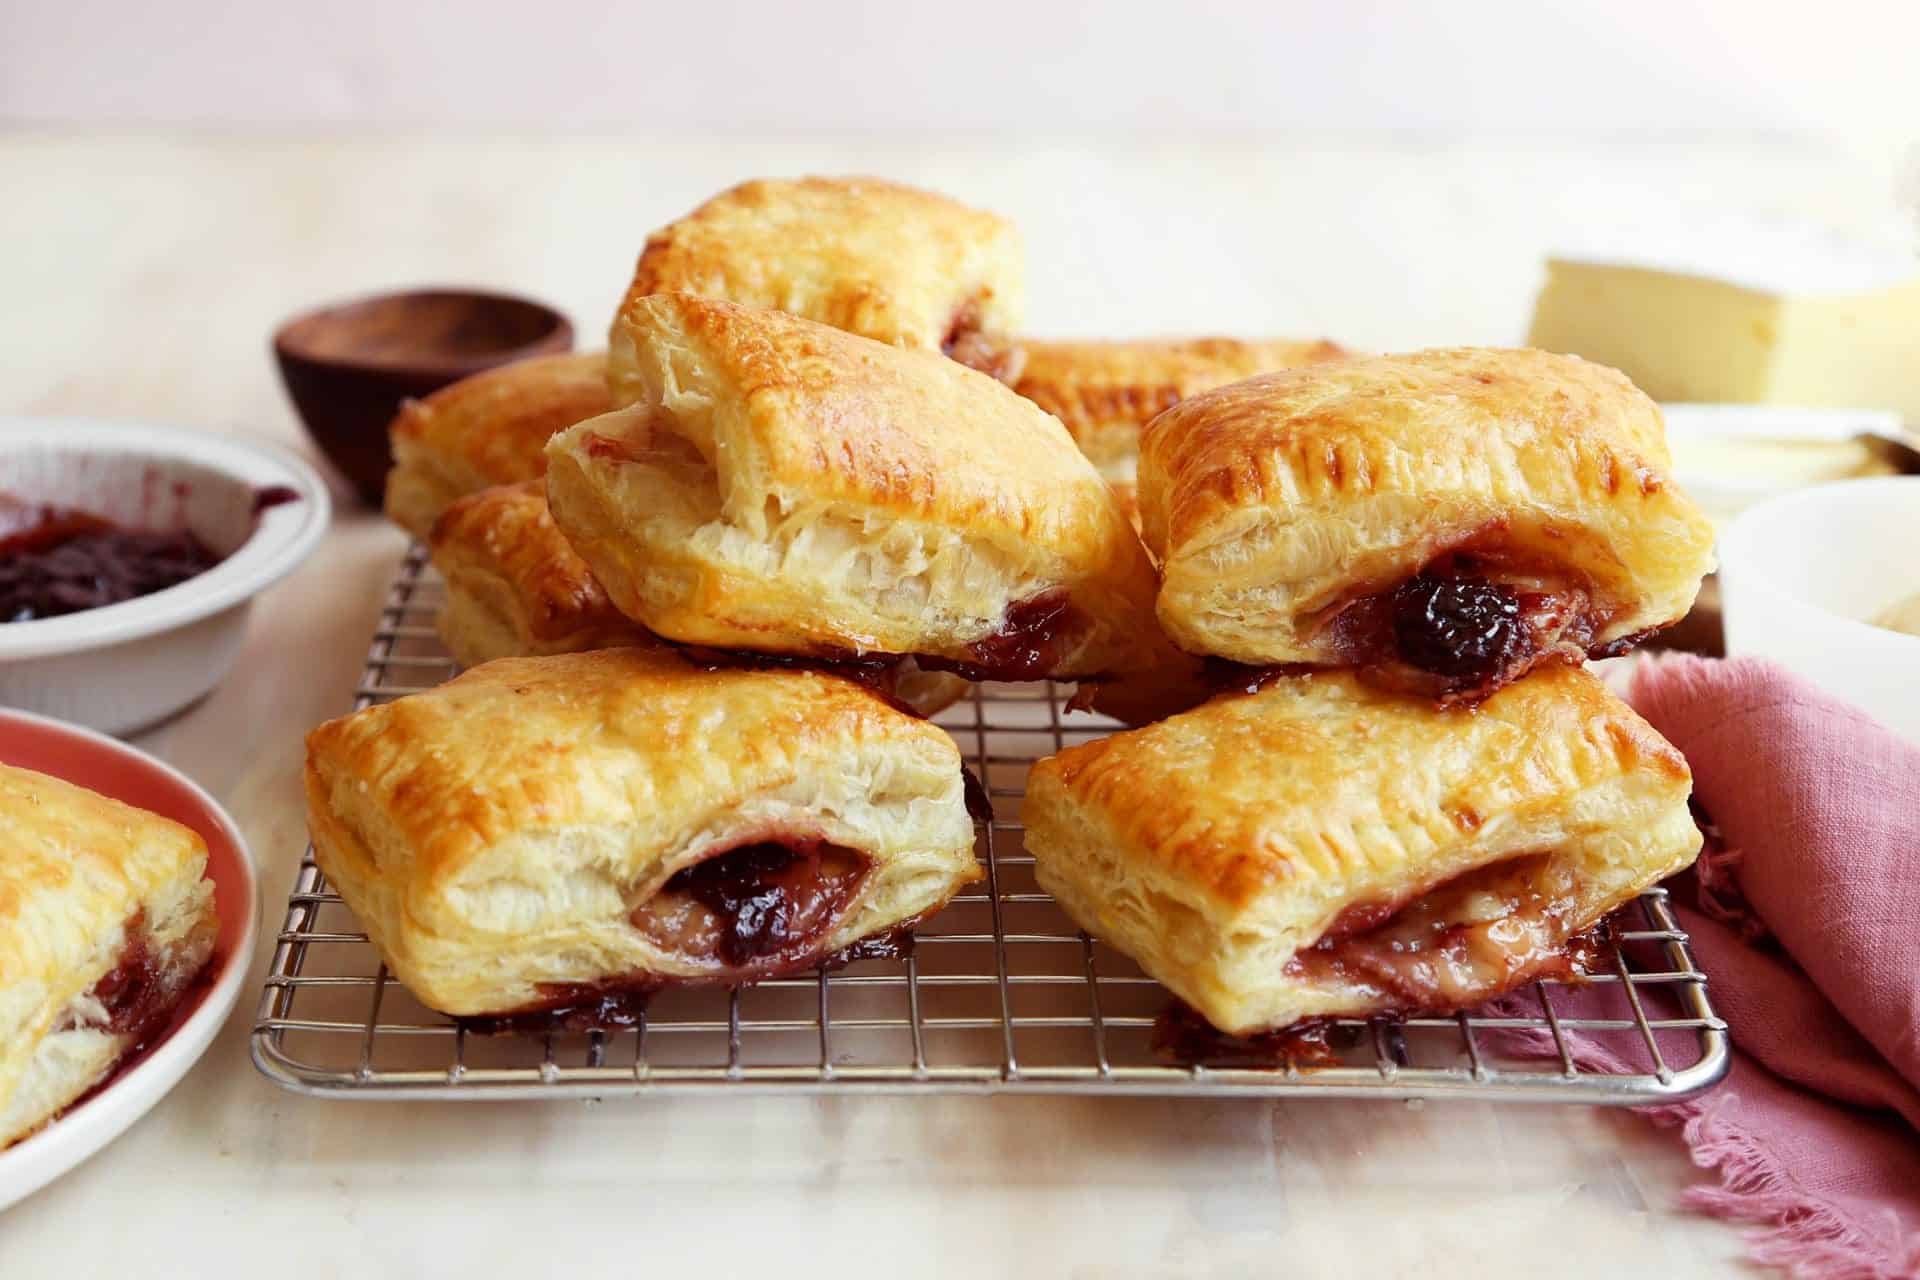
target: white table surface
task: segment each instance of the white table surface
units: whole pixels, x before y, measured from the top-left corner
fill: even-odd
[[[0,1216],[0,1275],[807,1274],[1114,1276],[1625,1274],[1688,1276],[1739,1271],[1737,1232],[1670,1207],[1695,1174],[1675,1138],[1626,1113],[1562,1107],[1042,1099],[738,1099],[458,1105],[317,1102],[279,1092],[246,1061],[252,991],[203,1062],[154,1113],[80,1170]],[[1589,220],[1705,201],[1865,225],[1889,200],[1883,172],[1822,146],[1771,141],[1585,145],[1321,138],[1126,147],[983,140],[925,144],[376,139],[288,141],[0,134],[0,412],[131,416],[307,446],[276,383],[266,344],[277,319],[314,301],[391,284],[455,281],[518,288],[559,303],[593,343],[647,230],[733,180],[758,173],[867,170],[922,182],[1016,216],[1028,236],[1032,329],[1065,334],[1211,331],[1327,335],[1370,348],[1519,340],[1545,249]],[[233,810],[264,870],[262,972],[303,840],[297,778],[304,730],[346,709],[401,535],[348,504],[314,560],[262,600],[234,676],[202,705],[139,740],[201,781]]]

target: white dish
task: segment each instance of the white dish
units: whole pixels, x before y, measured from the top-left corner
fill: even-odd
[[[326,487],[312,469],[293,455],[267,446],[177,429],[77,420],[0,418],[0,492],[29,501],[77,507],[136,528],[188,528],[225,559],[205,573],[147,596],[66,616],[0,624],[0,703],[123,735],[155,723],[206,694],[224,677],[239,649],[252,597],[290,572],[311,553],[328,525],[331,507]],[[274,488],[293,491],[294,499],[256,511],[257,494]]]
[[[1661,406],[1678,481],[1718,524],[1725,524],[1753,505],[1774,496],[1815,485],[1873,473],[1878,464],[1873,452],[1860,438],[1871,434],[1897,438],[1902,427],[1898,414],[1882,410],[1802,408],[1760,405],[1668,403]]]
[[[189,997],[160,1038],[89,1097],[38,1132],[0,1152],[0,1210],[56,1179],[114,1139],[156,1104],[201,1057],[235,1006],[254,950],[259,912],[258,890],[251,855],[237,826],[217,803],[182,773],[110,737],[48,718],[0,709],[0,761],[48,773],[185,823],[204,836],[209,849],[208,874],[215,886],[221,928],[204,985]]]
[[[1914,741],[1920,742],[1920,638],[1871,625],[1869,620],[1920,591],[1920,477],[1888,477],[1827,484],[1776,497],[1751,508],[1730,525],[1720,539],[1720,577],[1728,654],[1771,658],[1847,700]]]

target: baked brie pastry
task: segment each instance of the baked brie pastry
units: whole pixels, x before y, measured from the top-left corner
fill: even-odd
[[[1531,978],[1569,970],[1568,943],[1637,893],[1691,863],[1702,843],[1687,806],[1691,777],[1679,753],[1581,667],[1549,668],[1500,691],[1471,713],[1366,684],[1349,671],[1275,676],[1256,693],[1224,696],[1158,724],[1071,748],[1034,765],[1022,814],[1039,882],[1079,925],[1127,953],[1222,1032],[1245,1036],[1315,1017],[1449,1011],[1474,1006]]]
[[[1055,420],[999,383],[932,352],[899,349],[790,316],[686,295],[660,294],[633,300],[616,327],[616,343],[635,375],[629,408],[571,427],[549,443],[548,495],[554,519],[623,612],[661,636],[680,643],[832,659],[878,655],[917,656],[921,666],[983,679],[1092,678],[1144,665],[1158,633],[1139,624],[1151,614],[1156,579],[1147,556],[1108,488]]]
[[[597,580],[554,525],[547,507],[543,480],[479,490],[450,504],[434,524],[429,540],[433,563],[445,582],[445,601],[438,618],[438,631],[458,662],[468,668],[500,657],[541,655],[657,643],[646,630],[615,609]]]
[[[534,357],[473,375],[419,400],[406,400],[388,430],[395,464],[387,480],[385,506],[387,517],[419,538],[427,538],[440,514],[456,499],[488,487],[541,478],[545,470],[544,444],[555,431],[613,408],[608,390],[605,352]]]
[[[1186,399],[1155,419],[1142,434],[1140,493],[1144,536],[1162,566],[1159,615],[1174,641],[1190,651],[1255,665],[1298,663],[1361,667],[1397,687],[1446,699],[1478,698],[1544,661],[1613,655],[1686,614],[1712,561],[1713,527],[1673,482],[1659,408],[1618,372],[1571,357],[1530,350],[1455,349],[1347,361],[1252,378]]]
[[[331,721],[310,733],[304,784],[318,865],[364,925],[391,973],[428,1006],[452,1015],[495,1016],[581,1008],[679,983],[742,984],[812,967],[872,938],[908,928],[979,876],[958,751],[947,734],[844,679],[809,671],[701,670],[666,650],[616,649],[488,663],[434,689]]]
[[[650,293],[690,293],[788,313],[895,346],[944,352],[963,363],[1009,382],[1019,373],[1018,347],[1007,337],[1019,328],[1023,301],[1024,251],[1012,222],[938,195],[870,177],[750,180],[723,193],[649,237],[622,309]],[[611,375],[618,404],[630,403],[644,393],[645,377],[632,366],[630,350],[622,348],[612,354]]]
[[[110,1076],[116,1066],[163,1029],[213,954],[218,928],[213,886],[205,877],[208,853],[203,838],[185,826],[49,776],[0,764],[0,1149],[28,1135]]]
[[[1103,477],[1130,499],[1135,484],[1140,432],[1147,422],[1185,397],[1257,374],[1345,358],[1349,353],[1332,342],[1217,338],[1050,341],[1022,338],[1026,361],[1015,390],[1059,418]]]

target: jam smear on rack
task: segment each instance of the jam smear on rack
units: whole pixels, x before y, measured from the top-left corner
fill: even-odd
[[[157,531],[122,528],[99,516],[78,509],[27,503],[0,495],[0,622],[20,622],[71,614],[147,595],[201,574],[220,562],[221,558],[188,530]]]
[[[1230,1036],[1216,1029],[1186,1003],[1174,1000],[1156,1018],[1149,1041],[1154,1052],[1181,1065],[1296,1067],[1300,1070],[1339,1066],[1341,1051],[1358,1044],[1363,1033],[1359,1026],[1324,1018],[1307,1019],[1286,1028],[1245,1037]]]
[[[612,979],[602,983],[541,984],[542,1000],[537,1007],[502,1014],[455,1017],[454,1021],[470,1034],[491,1035],[619,1030],[643,1025],[649,1000],[661,991],[682,986],[716,985],[697,979],[648,976],[630,979]],[[902,961],[914,953],[915,932],[924,915],[862,939],[817,960],[806,958],[759,975],[759,980],[781,977],[816,967],[831,971],[866,960]]]

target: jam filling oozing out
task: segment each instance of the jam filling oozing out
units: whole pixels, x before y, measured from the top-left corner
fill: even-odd
[[[151,947],[143,911],[135,914],[125,926],[125,942],[115,965],[96,982],[88,993],[105,1011],[104,1030],[130,1037],[129,1054],[137,1052],[166,1025],[184,990],[189,986],[184,974],[163,970]]]
[[[188,530],[166,532],[123,528],[88,512],[0,498],[0,622],[20,622],[75,613],[147,595],[199,575],[222,559]]]
[[[744,845],[706,859],[679,872],[634,913],[634,923],[660,945],[689,958],[749,974],[768,967],[808,960],[856,895],[868,869],[869,859],[856,851],[822,841],[797,838]]]
[[[1086,623],[1065,589],[1054,589],[1010,604],[997,631],[970,644],[964,661],[933,655],[915,655],[922,669],[953,672],[971,680],[1021,681],[1043,679],[1056,673],[1077,643]]]
[[[1571,900],[1565,874],[1557,872],[1546,854],[1514,859],[1466,873],[1407,903],[1356,904],[1345,909],[1314,945],[1296,954],[1285,967],[1289,976],[1309,981],[1336,982],[1365,989],[1400,1011],[1448,1012],[1477,1005],[1535,977],[1572,973],[1582,956],[1567,914]]]
[[[1339,608],[1324,625],[1336,657],[1342,663],[1362,667],[1377,682],[1443,701],[1478,702],[1543,662],[1581,660],[1625,651],[1635,639],[1597,647],[1593,639],[1609,620],[1587,587],[1563,572],[1531,567],[1496,550],[1462,550],[1443,555],[1394,588],[1356,599]]]
[[[957,362],[1009,385],[1017,381],[1026,363],[1024,351],[1014,346],[999,347],[981,333],[977,303],[969,302],[957,311],[942,342],[942,352]]]
[[[711,985],[712,979],[646,975],[630,978],[612,978],[600,983],[542,984],[539,1003],[522,1010],[495,1015],[465,1016],[454,1019],[468,1032],[485,1035],[603,1030],[642,1025],[650,998],[659,991],[674,986]],[[815,965],[828,970],[867,960],[901,961],[913,953],[916,927],[939,907],[932,910],[884,931],[857,940],[838,951],[815,958],[805,954],[796,961],[731,979],[723,978],[721,985],[743,985]]]

